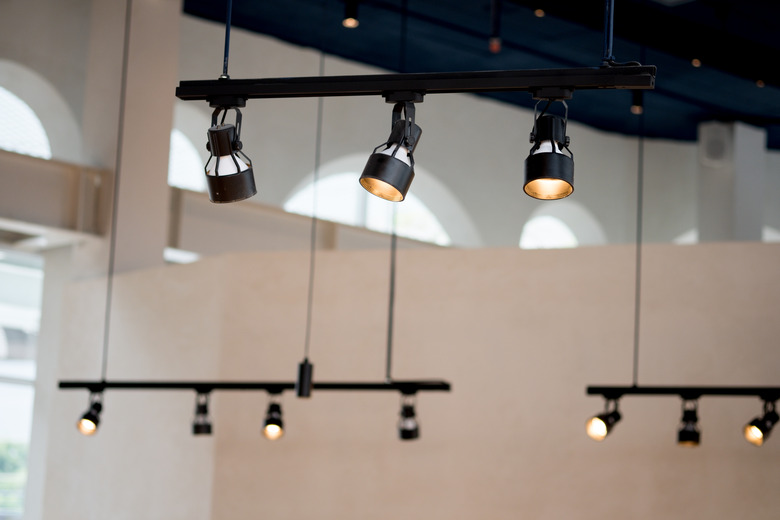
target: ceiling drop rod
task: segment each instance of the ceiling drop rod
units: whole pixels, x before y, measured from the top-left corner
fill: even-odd
[[[227,0],[227,4],[226,19],[224,51],[223,66],[223,72],[219,79],[229,79],[228,71],[229,53],[230,31],[231,27],[232,9],[232,0]]]

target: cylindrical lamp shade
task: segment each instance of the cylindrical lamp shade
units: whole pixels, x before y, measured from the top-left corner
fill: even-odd
[[[535,132],[532,136],[536,144],[525,162],[525,177],[524,192],[535,199],[552,200],[564,198],[573,193],[573,171],[574,167],[573,158],[563,153],[561,149],[566,145],[565,122],[561,117],[550,115],[543,115],[536,121]]]
[[[213,169],[209,170],[208,166],[211,161],[211,156],[206,166],[207,183],[210,200],[216,203],[223,203],[236,202],[254,196],[257,192],[252,167],[236,155],[234,147],[236,128],[231,123],[208,128],[208,149],[216,160]]]
[[[212,435],[212,425],[209,423],[196,423],[198,422],[192,424],[192,433],[195,435]]]
[[[386,200],[397,202],[404,200],[415,175],[408,157],[408,150],[403,146],[394,144],[388,148],[380,152],[373,153],[369,158],[360,179],[360,184],[368,191],[374,195]],[[397,148],[394,158],[391,154]]]

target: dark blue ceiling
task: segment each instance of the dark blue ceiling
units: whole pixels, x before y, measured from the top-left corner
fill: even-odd
[[[460,0],[360,0],[358,10],[360,25],[355,29],[345,29],[341,24],[345,7],[344,0],[233,0],[231,25],[341,57],[398,72],[427,72],[599,67],[611,41],[606,38],[604,16],[608,2],[601,0]],[[569,119],[606,131],[695,142],[700,121],[740,121],[767,129],[767,147],[780,150],[780,0],[614,0],[611,54],[617,62],[635,62],[657,66],[656,88],[643,92],[645,111],[641,118],[630,113],[632,91],[600,90],[576,91],[569,103]],[[183,9],[187,14],[222,23],[226,20],[227,0],[184,0]],[[501,52],[491,53],[488,45],[494,4],[500,5]],[[485,95],[531,109],[535,102],[527,92]],[[221,71],[221,64],[215,64],[215,77],[185,79],[215,79]],[[690,62],[697,57],[703,64],[697,68]],[[535,15],[537,7],[545,11],[543,18]]]

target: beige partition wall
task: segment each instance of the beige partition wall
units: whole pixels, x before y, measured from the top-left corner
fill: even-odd
[[[60,390],[55,399],[44,515],[48,519],[366,519],[651,519],[728,518],[775,519],[780,505],[780,437],[757,449],[742,439],[741,426],[761,411],[759,399],[702,397],[699,408],[702,445],[692,450],[675,445],[681,410],[679,398],[629,395],[620,402],[623,419],[602,444],[585,436],[585,419],[604,408],[601,398],[586,395],[586,386],[632,384],[636,249],[630,245],[562,250],[399,250],[391,373],[395,379],[445,379],[452,384],[451,392],[421,392],[416,396],[421,439],[400,442],[396,428],[400,396],[391,392],[316,391],[316,381],[382,381],[386,372],[389,260],[388,251],[322,251],[317,254],[309,357],[314,366],[315,391],[309,400],[284,392],[282,402],[286,434],[274,443],[259,434],[269,397],[262,392],[218,391],[212,398],[213,437],[190,436],[194,392],[107,390],[101,429],[94,438],[80,438],[73,425],[88,404],[85,390]],[[309,255],[305,252],[231,254],[191,264],[121,274],[116,278],[108,360],[108,379],[293,381],[304,352]],[[643,250],[638,382],[643,385],[779,385],[780,245],[713,243],[694,246],[648,245]],[[60,376],[64,379],[98,378],[102,317],[96,311],[103,284],[82,282],[71,289],[69,328],[63,339]]]

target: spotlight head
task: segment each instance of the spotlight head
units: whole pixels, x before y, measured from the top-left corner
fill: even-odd
[[[208,416],[208,393],[198,393],[196,399],[195,417],[192,426],[192,431],[193,435],[212,435],[212,425]]]
[[[780,418],[776,412],[773,403],[766,403],[763,417],[757,417],[744,426],[744,436],[747,441],[756,446],[762,446],[770,434],[772,429]]]
[[[678,432],[678,446],[695,447],[699,445],[700,441],[700,432],[697,425],[698,420],[696,408],[691,409],[684,409],[683,414],[681,427]]]
[[[206,164],[205,169],[210,200],[215,203],[226,203],[240,201],[251,197],[257,193],[251,161],[242,151],[242,144],[240,140],[241,114],[238,108],[230,107],[217,107],[212,116],[212,125],[208,130],[207,149],[211,154]],[[229,108],[233,108],[236,112],[236,125],[224,123],[224,116],[222,122],[217,123],[217,116],[222,109],[226,112]],[[215,160],[213,168],[208,169],[213,157]]]
[[[276,440],[282,437],[284,433],[281,407],[279,403],[273,402],[269,404],[269,406],[264,424],[263,433],[266,438],[270,440]]]
[[[96,433],[100,422],[100,414],[102,410],[102,403],[99,401],[100,397],[94,394],[91,397],[91,403],[89,408],[80,419],[77,424],[77,428],[80,433],[86,436],[90,436]]]
[[[345,0],[345,12],[344,17],[342,23],[343,27],[350,29],[356,28],[359,26],[358,13],[358,0]]]
[[[416,418],[415,409],[413,404],[403,404],[401,410],[398,424],[399,436],[401,440],[413,440],[419,438],[419,424]]]
[[[573,192],[573,155],[568,148],[569,139],[566,135],[566,119],[550,114],[543,114],[535,119],[534,127],[530,139],[533,144],[530,153],[525,162],[525,181],[524,192],[535,199],[553,200],[565,198]],[[569,155],[564,154],[563,150],[569,151]]]
[[[612,411],[606,411],[589,419],[586,424],[586,431],[588,436],[595,441],[603,441],[610,432],[616,423],[622,418],[617,408],[617,404],[615,401],[614,403]]]
[[[414,165],[413,152],[421,136],[422,130],[414,122],[414,106],[412,102],[404,102],[395,104],[391,133],[387,141],[375,148],[368,160],[360,178],[360,183],[362,187],[374,195],[386,200],[396,202],[404,200],[414,177]],[[406,117],[401,119],[401,110],[405,111]]]

